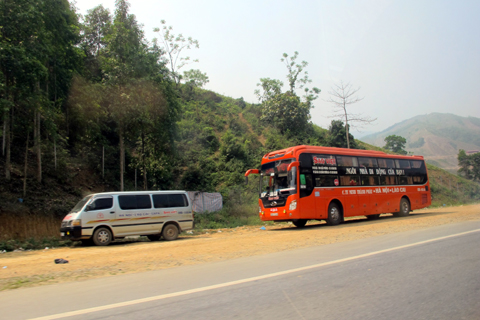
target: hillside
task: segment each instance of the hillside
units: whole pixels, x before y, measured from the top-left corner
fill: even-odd
[[[473,117],[462,117],[451,114],[434,113],[426,115],[420,115],[396,124],[379,133],[368,135],[362,138],[363,141],[381,147],[385,145],[384,138],[390,135],[398,135],[407,139],[406,150],[410,153],[418,155],[423,155],[429,163],[447,170],[452,173],[456,173],[458,166],[457,156],[460,149],[468,150],[480,150],[480,119]]]

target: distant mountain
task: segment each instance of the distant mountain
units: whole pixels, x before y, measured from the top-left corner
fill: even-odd
[[[451,114],[433,113],[432,114],[420,115],[396,124],[381,132],[364,136],[361,140],[370,144],[381,147],[385,145],[385,137],[392,135],[398,135],[407,139],[406,150],[417,155],[423,155],[428,162],[452,172],[456,172],[458,168],[458,164],[457,157],[459,149],[463,149],[467,151],[476,150],[480,150],[480,118],[470,117],[463,117]]]

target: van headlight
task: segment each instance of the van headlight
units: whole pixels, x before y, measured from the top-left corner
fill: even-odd
[[[76,219],[74,220],[70,220],[68,224],[68,227],[79,226],[81,226],[81,219]]]
[[[292,211],[290,210],[295,210],[297,207],[297,202],[298,201],[294,200],[290,203],[289,210]]]

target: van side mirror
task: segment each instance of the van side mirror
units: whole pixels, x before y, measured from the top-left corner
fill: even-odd
[[[86,211],[90,211],[94,210],[94,206],[91,204],[89,204],[88,206],[87,204]]]

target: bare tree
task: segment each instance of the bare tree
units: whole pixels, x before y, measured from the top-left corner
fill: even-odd
[[[179,73],[179,69],[188,64],[192,62],[198,62],[198,59],[190,60],[189,56],[185,57],[180,55],[184,49],[199,48],[199,42],[191,37],[186,38],[181,34],[177,35],[173,34],[173,26],[166,26],[166,21],[161,19],[161,23],[163,26],[161,31],[160,28],[154,28],[154,32],[161,33],[161,39],[163,43],[164,49],[168,56],[168,62],[170,65],[170,70],[176,84],[180,83],[181,76]],[[153,40],[156,42],[156,39]]]
[[[347,107],[364,99],[357,96],[357,92],[361,89],[360,88],[354,89],[350,83],[345,83],[341,80],[340,84],[335,84],[331,91],[329,91],[331,98],[325,102],[332,103],[335,109],[332,118],[343,119],[344,117],[345,123],[347,146],[347,148],[350,148],[349,135],[349,125],[353,122],[361,123],[356,127],[362,127],[363,125],[370,124],[378,119],[374,118],[371,118],[367,116],[363,116],[362,114],[355,114],[347,112]]]

